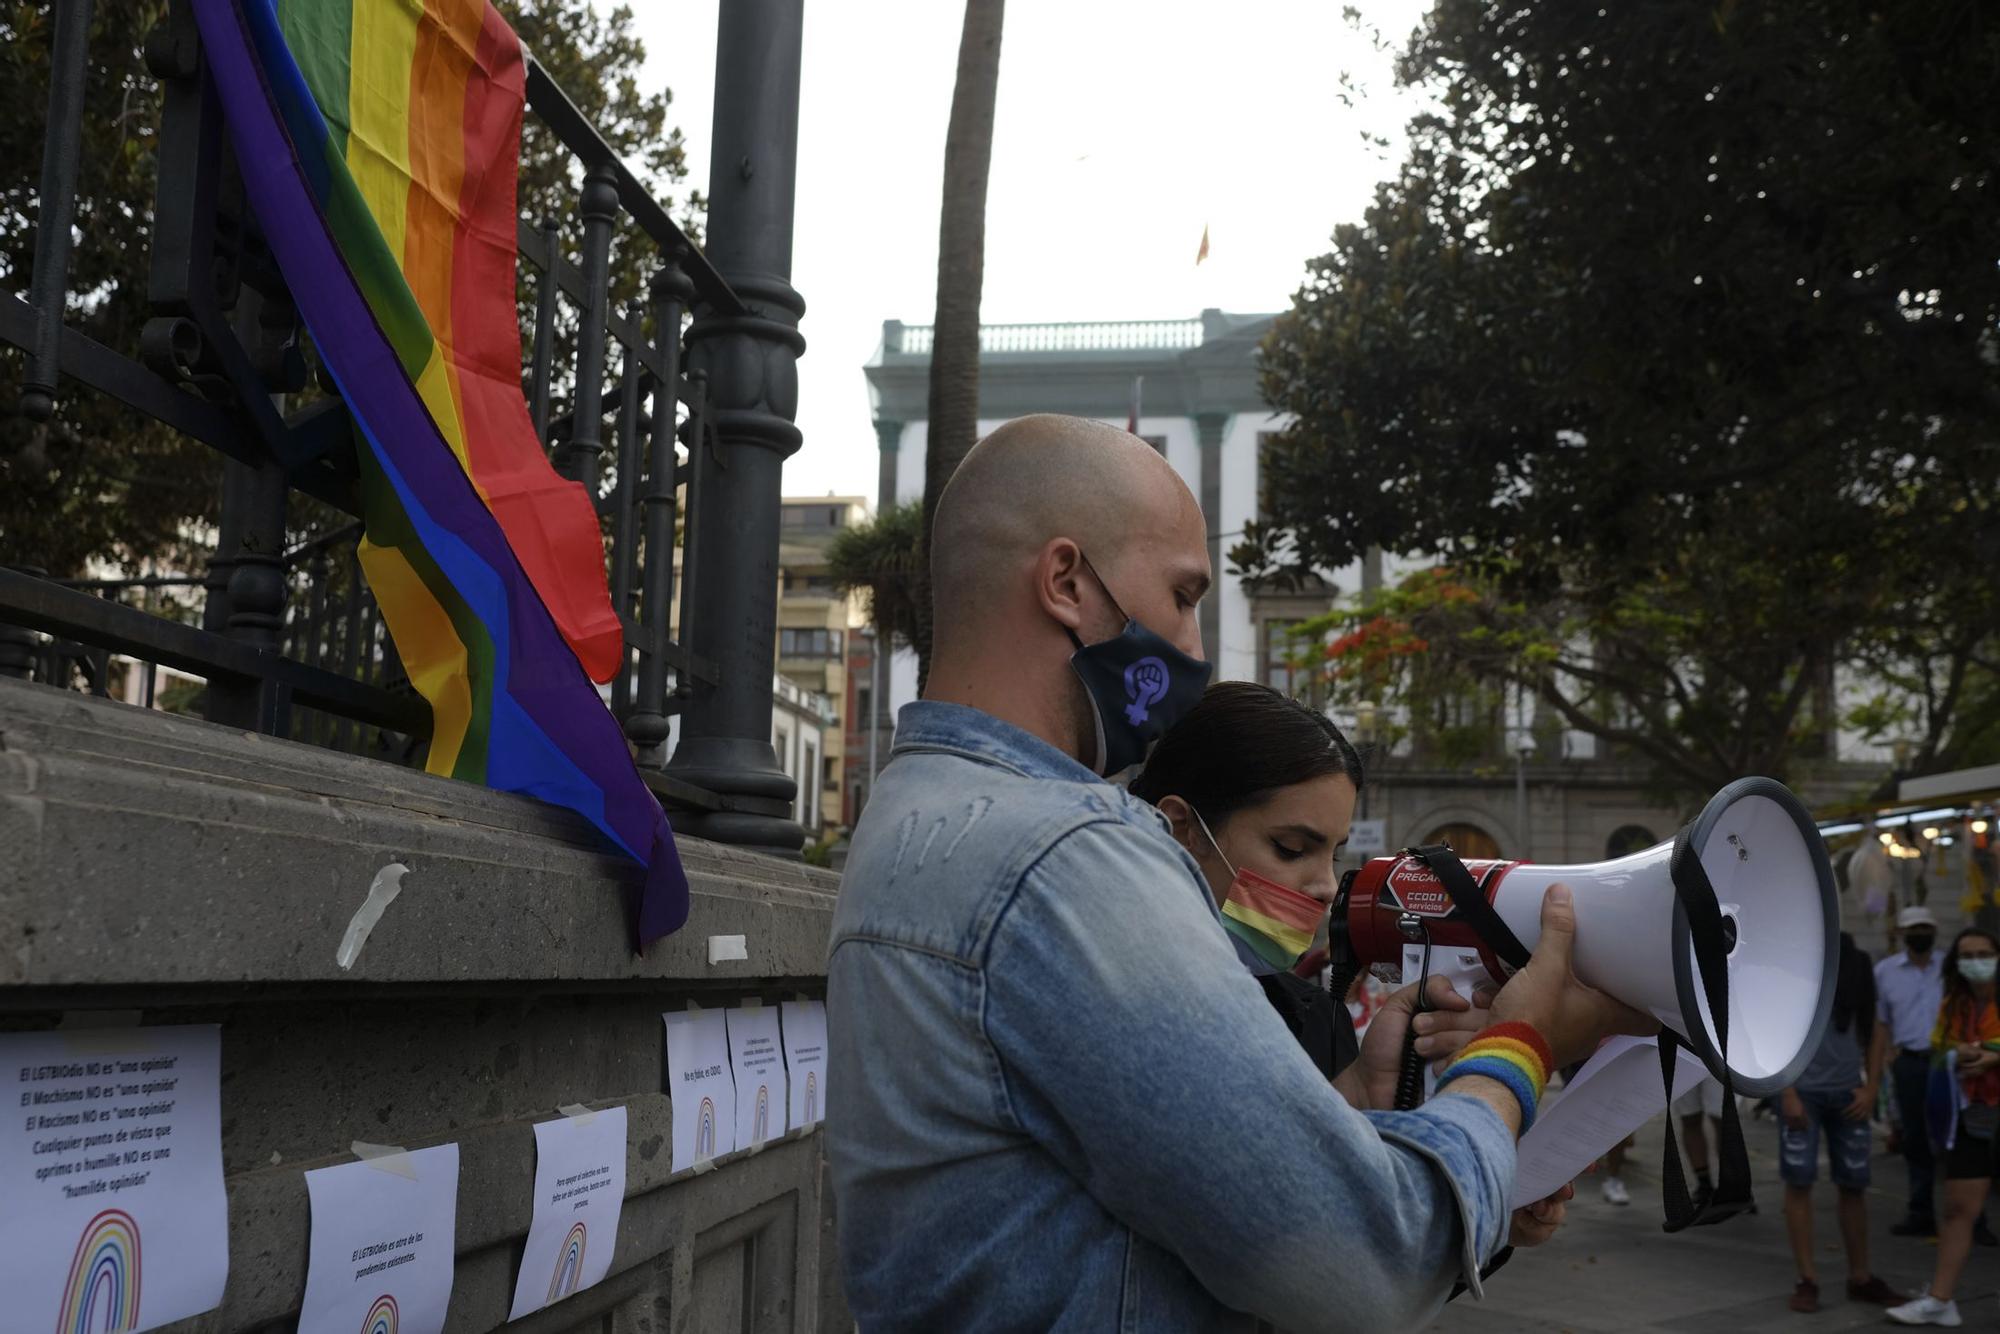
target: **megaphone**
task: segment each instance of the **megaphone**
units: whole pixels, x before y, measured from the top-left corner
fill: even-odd
[[[1572,965],[1581,980],[1654,1017],[1679,1036],[1719,1080],[1727,1070],[1735,1091],[1753,1096],[1773,1094],[1794,1083],[1819,1046],[1832,1007],[1840,932],[1837,888],[1823,842],[1805,807],[1785,786],[1769,778],[1744,778],[1718,792],[1677,839],[1613,861],[1566,866],[1502,860],[1462,861],[1479,899],[1462,904],[1434,867],[1439,860],[1431,849],[1374,859],[1346,879],[1334,908],[1336,929],[1344,921],[1355,967],[1401,962],[1407,943],[1476,951],[1496,985],[1513,972],[1493,940],[1495,916],[1529,953],[1538,940],[1543,892],[1558,881],[1571,887],[1577,924]],[[1687,907],[1674,882],[1674,853],[1681,841],[1707,874],[1719,912],[1728,983],[1726,1065],[1699,968]]]

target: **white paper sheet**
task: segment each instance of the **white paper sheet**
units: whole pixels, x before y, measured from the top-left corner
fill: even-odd
[[[627,1112],[622,1106],[537,1124],[533,1213],[509,1318],[518,1319],[601,1281],[608,1271],[616,1241],[624,1194],[627,1141]]]
[[[1533,1126],[1518,1142],[1515,1186],[1510,1207],[1519,1208],[1546,1197],[1570,1181],[1644,1123],[1665,1111],[1668,1101],[1663,1086],[1656,1040],[1621,1036],[1607,1040],[1569,1083],[1546,1097]],[[1681,1096],[1707,1076],[1706,1066],[1684,1049],[1679,1050],[1673,1096]]]
[[[689,1010],[662,1014],[666,1027],[668,1094],[671,1102],[673,1130],[672,1171],[684,1171],[735,1149],[736,1105],[724,1010]]]
[[[780,1038],[779,1011],[760,1005],[727,1010],[727,1032],[737,1100],[736,1141],[739,1148],[754,1148],[783,1136],[788,1128],[787,1081]]]
[[[227,1204],[222,1175],[219,1106],[220,1028],[203,1026],[86,1028],[0,1035],[0,1284],[6,1328],[111,1331],[147,1330],[213,1309],[221,1302],[227,1275]]]
[[[789,1124],[795,1128],[806,1128],[824,1119],[825,1102],[826,1048],[826,1018],[824,1001],[798,1001],[781,1004],[784,1049],[789,1078]]]
[[[297,1334],[437,1334],[443,1328],[453,1280],[459,1149],[454,1143],[305,1173],[310,1203],[309,1267]]]

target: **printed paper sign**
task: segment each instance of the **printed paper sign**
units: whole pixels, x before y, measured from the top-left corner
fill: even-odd
[[[75,1029],[0,1035],[0,1285],[7,1328],[99,1332],[147,1330],[208,1311],[221,1304],[227,1272],[227,1202],[223,1184],[219,1112],[220,1028],[202,1026]]]
[[[800,1001],[781,1004],[784,1049],[789,1075],[789,1125],[803,1129],[824,1119],[826,1058],[826,1019],[824,1002]]]
[[[536,1164],[533,1213],[509,1320],[517,1319],[600,1282],[608,1271],[616,1241],[624,1194],[627,1136],[627,1113],[623,1106],[536,1124]]]
[[[785,1067],[783,1062],[778,1011],[760,1005],[727,1010],[727,1033],[737,1098],[736,1141],[739,1148],[753,1148],[785,1135],[788,1123]]]
[[[690,1010],[662,1014],[666,1027],[668,1093],[672,1107],[673,1133],[672,1171],[681,1171],[735,1149],[736,1103],[724,1010]]]
[[[1563,1088],[1547,1094],[1533,1125],[1518,1143],[1516,1178],[1511,1207],[1516,1209],[1544,1198],[1574,1178],[1640,1126],[1665,1110],[1668,1102],[1662,1079],[1656,1039],[1619,1036],[1608,1039]],[[1688,1051],[1680,1049],[1675,1072],[1674,1097],[1682,1096],[1708,1075],[1705,1066]]]
[[[1386,819],[1354,819],[1350,823],[1346,852],[1359,856],[1372,856],[1387,852]]]
[[[453,1281],[459,1146],[450,1144],[305,1173],[310,1203],[309,1269],[297,1334],[437,1334],[442,1330]]]

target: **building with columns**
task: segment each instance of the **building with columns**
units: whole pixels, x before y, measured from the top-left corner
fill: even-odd
[[[1060,412],[1126,426],[1138,385],[1139,431],[1176,469],[1207,516],[1215,589],[1201,607],[1203,643],[1220,679],[1254,679],[1309,700],[1317,687],[1312,674],[1288,667],[1287,628],[1416,565],[1390,556],[1357,563],[1298,588],[1260,587],[1232,572],[1226,553],[1258,510],[1261,443],[1285,422],[1262,398],[1257,352],[1275,316],[1207,310],[1193,319],[986,326],[981,330],[980,433],[1029,412]],[[1500,697],[1468,703],[1458,716],[1414,724],[1392,750],[1373,759],[1360,815],[1381,822],[1380,839],[1389,848],[1446,839],[1466,854],[1586,862],[1623,854],[1672,835],[1691,813],[1660,801],[1641,758],[1615,753],[1537,711],[1531,701]],[[878,505],[922,499],[924,483],[931,328],[885,320],[881,347],[866,369],[879,448]],[[1874,769],[1836,763],[1800,787],[1808,802],[1844,792]],[[887,716],[915,696],[915,656],[903,650],[890,661]],[[1366,748],[1371,719],[1343,714],[1337,721]],[[1394,701],[1382,701],[1381,715],[1395,714]]]

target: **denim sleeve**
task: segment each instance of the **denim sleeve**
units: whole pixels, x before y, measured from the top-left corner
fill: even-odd
[[[983,1027],[997,1058],[1002,1113],[1042,1144],[1115,1218],[1178,1256],[1218,1300],[1294,1331],[1414,1328],[1430,1320],[1461,1276],[1477,1291],[1477,1269],[1503,1243],[1515,1163],[1514,1138],[1494,1110],[1475,1099],[1446,1094],[1414,1113],[1356,1113],[1325,1081],[1238,961],[1191,862],[1165,836],[1114,822],[1069,832],[1027,870],[993,926],[985,976]]]

